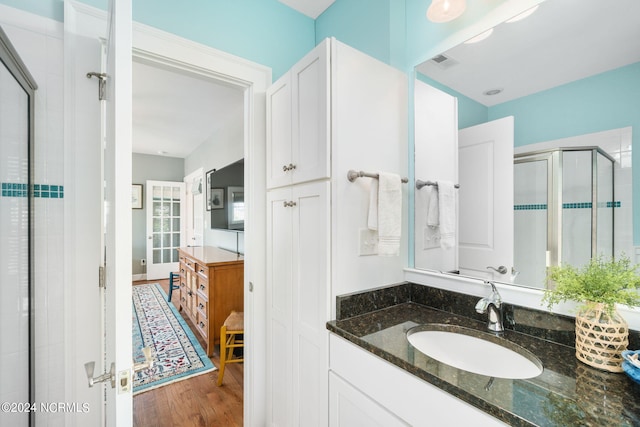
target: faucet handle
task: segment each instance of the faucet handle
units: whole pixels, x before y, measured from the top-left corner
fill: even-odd
[[[485,280],[484,284],[490,285],[492,290],[492,296],[493,302],[497,304],[499,306],[501,303],[501,296],[497,289],[493,281]]]

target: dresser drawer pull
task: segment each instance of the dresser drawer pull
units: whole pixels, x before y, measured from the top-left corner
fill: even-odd
[[[204,309],[204,305],[201,303],[199,303],[198,308],[200,309]]]
[[[199,323],[199,326],[204,329],[205,325],[201,320]]]
[[[201,268],[199,271],[201,271],[199,272],[204,274],[205,273],[205,269]]]
[[[200,284],[200,290],[205,290],[206,289],[204,285],[202,284]]]

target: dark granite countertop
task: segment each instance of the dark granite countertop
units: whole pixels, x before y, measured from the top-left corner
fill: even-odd
[[[406,340],[406,331],[413,326],[432,323],[459,325],[487,334],[485,317],[472,316],[468,310],[479,298],[418,285],[405,283],[371,292],[338,298],[338,319],[327,323],[327,328],[332,332],[495,417],[514,426],[640,426],[640,386],[622,373],[610,373],[593,368],[577,360],[571,342],[573,331],[570,320],[543,312],[511,306],[505,307],[506,329],[502,337],[529,350],[541,360],[544,367],[543,373],[532,379],[515,379],[491,378],[452,367],[422,354]],[[451,312],[452,307],[459,307],[467,316]],[[637,331],[632,331],[629,341],[637,343]]]

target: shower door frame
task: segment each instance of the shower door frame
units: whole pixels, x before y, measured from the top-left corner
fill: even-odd
[[[33,240],[35,235],[34,230],[34,206],[33,195],[34,173],[34,147],[35,93],[37,86],[35,80],[13,46],[4,30],[0,26],[0,60],[28,96],[28,126],[27,157],[28,161],[27,172],[27,184],[28,192],[27,196],[28,224],[27,232],[28,236],[28,258],[27,263],[29,330],[29,360],[28,364],[29,402],[35,402],[35,388],[36,384],[35,375],[35,316],[33,298],[34,300],[34,262],[35,246]],[[35,413],[29,410],[29,422],[30,426],[35,426]]]
[[[548,254],[547,267],[557,265],[562,262],[563,205],[562,191],[563,185],[563,157],[561,153],[571,151],[591,152],[591,201],[592,205],[591,212],[591,258],[598,256],[597,237],[597,187],[598,183],[597,168],[597,154],[601,154],[615,165],[615,159],[605,151],[596,146],[577,146],[575,147],[560,147],[523,153],[514,155],[514,164],[538,161],[547,161],[547,250]],[[612,256],[615,251],[614,227],[615,223],[615,215],[612,219]],[[615,179],[614,168],[612,168],[612,183],[613,191],[611,199],[615,200]]]

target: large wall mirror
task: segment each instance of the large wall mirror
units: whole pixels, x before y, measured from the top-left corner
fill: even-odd
[[[613,4],[605,0],[548,0],[541,3],[528,15],[515,17],[472,39],[416,66],[416,102],[415,175],[417,179],[446,180],[458,183],[457,246],[445,249],[427,235],[434,233],[424,223],[427,193],[415,190],[415,267],[487,279],[528,287],[543,288],[546,266],[562,262],[580,266],[596,255],[626,255],[636,262],[634,243],[640,239],[640,194],[637,189],[634,197],[633,178],[640,170],[632,170],[632,147],[640,147],[640,2],[636,0],[619,0]],[[452,138],[435,141],[419,137],[418,133],[428,116],[420,114],[422,96],[434,100],[433,90],[450,95],[454,105],[445,105],[437,111],[453,111],[455,118],[452,123],[459,131]],[[446,154],[422,146],[429,143],[454,146],[457,153],[455,160],[446,164]],[[427,167],[421,157],[439,158],[437,166]],[[454,171],[454,176],[443,176],[437,169]],[[444,133],[432,133],[431,138],[445,138]],[[417,93],[421,86],[428,86],[429,90]],[[493,141],[508,141],[506,147]]]

